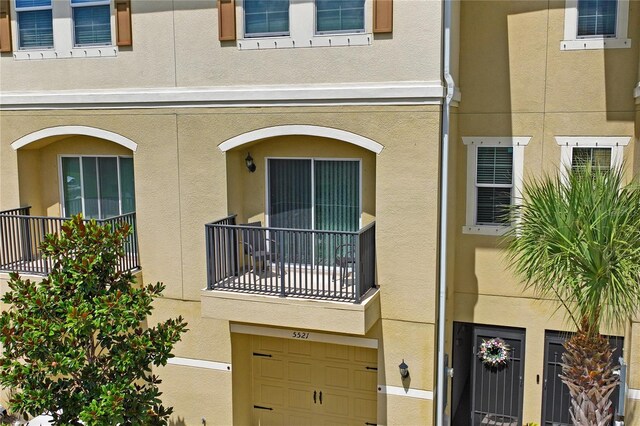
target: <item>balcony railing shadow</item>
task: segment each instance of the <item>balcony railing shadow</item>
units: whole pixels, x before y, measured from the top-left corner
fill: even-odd
[[[69,218],[37,216],[30,216],[30,206],[0,211],[0,272],[16,272],[37,275],[47,275],[52,269],[54,260],[43,257],[39,247],[46,235],[59,233],[63,224]],[[136,212],[105,219],[96,220],[100,225],[110,224],[113,228],[116,224],[124,222],[131,226],[132,232],[125,242],[125,256],[121,258],[117,267],[118,271],[130,271],[140,269],[139,260],[136,221]]]
[[[314,299],[341,301],[360,303],[366,293],[375,287],[375,223],[370,224],[356,232],[332,231],[262,227],[259,222],[246,224],[236,224],[236,215],[225,218],[205,225],[206,235],[208,289]]]

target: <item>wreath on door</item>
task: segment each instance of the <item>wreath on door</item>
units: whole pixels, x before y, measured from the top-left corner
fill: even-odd
[[[495,367],[504,366],[508,363],[510,349],[507,343],[500,338],[497,337],[485,340],[481,343],[478,355],[482,362],[489,367]]]

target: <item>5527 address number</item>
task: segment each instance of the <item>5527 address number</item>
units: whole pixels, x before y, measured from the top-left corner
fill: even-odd
[[[310,334],[311,333],[306,332],[294,331],[292,333],[292,337],[296,339],[308,339]]]

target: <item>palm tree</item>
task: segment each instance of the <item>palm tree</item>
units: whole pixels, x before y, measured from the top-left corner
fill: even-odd
[[[557,299],[566,311],[567,317],[576,327],[577,333],[565,342],[566,353],[563,357],[563,373],[560,377],[568,387],[572,398],[570,413],[574,426],[608,425],[611,421],[609,397],[618,383],[611,364],[612,350],[607,339],[600,335],[601,326],[623,326],[640,305],[640,187],[635,182],[624,186],[622,169],[604,171],[587,165],[576,170],[567,170],[566,177],[546,177],[528,182],[524,187],[522,204],[512,208],[514,226],[505,241],[510,265],[523,280],[525,288],[532,288],[539,297]]]

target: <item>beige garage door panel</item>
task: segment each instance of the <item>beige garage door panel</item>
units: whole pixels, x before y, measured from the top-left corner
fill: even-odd
[[[375,424],[377,413],[377,353],[374,349],[305,341],[283,339],[264,336],[252,336],[253,362],[253,398],[255,423],[261,425],[282,424],[317,425],[363,425],[367,423]]]

